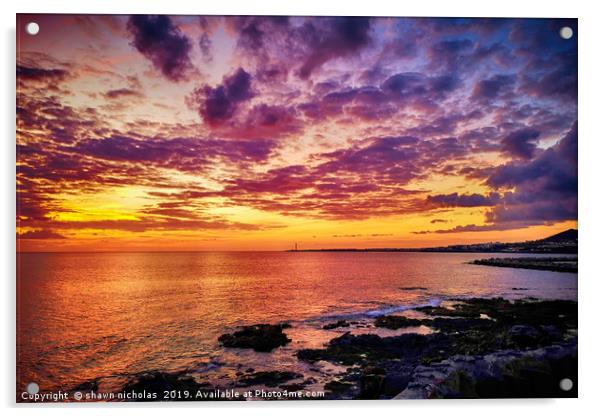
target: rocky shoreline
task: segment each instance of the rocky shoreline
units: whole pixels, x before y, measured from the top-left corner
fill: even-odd
[[[517,258],[493,258],[474,260],[470,264],[489,266],[527,269],[574,273],[578,273],[578,263],[576,257],[521,257]]]
[[[197,373],[183,371],[176,373],[153,372],[135,375],[123,386],[124,390],[134,392],[134,400],[246,400],[241,396],[212,394],[218,389],[232,389],[267,388],[281,393],[276,399],[300,399],[293,393],[306,390],[323,390],[325,399],[393,399],[523,397],[577,397],[577,303],[572,301],[527,299],[512,301],[501,298],[452,300],[435,307],[423,307],[402,313],[371,318],[371,323],[341,320],[325,323],[319,331],[341,331],[321,348],[303,348],[293,353],[300,362],[310,368],[329,363],[343,370],[320,381],[306,374],[281,368],[260,371],[250,368],[238,372],[227,385],[214,386]],[[218,342],[226,349],[253,350],[269,355],[292,341],[286,332],[292,328],[289,323],[251,325],[221,336]],[[375,332],[382,329],[393,331],[428,327],[426,334],[412,332],[389,336],[382,336],[372,333],[353,334],[354,330],[367,327]],[[569,391],[560,390],[559,381],[568,378],[576,385]],[[190,394],[164,398],[160,394],[167,390],[176,390]],[[84,387],[98,390],[98,384],[90,382]]]

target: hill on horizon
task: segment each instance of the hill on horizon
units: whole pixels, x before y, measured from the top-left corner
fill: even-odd
[[[562,232],[553,235],[543,239],[536,241],[545,242],[555,242],[578,241],[578,229],[569,229]]]

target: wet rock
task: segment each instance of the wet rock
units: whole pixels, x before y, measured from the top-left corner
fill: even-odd
[[[337,328],[342,327],[349,327],[350,325],[350,323],[344,320],[340,320],[336,322],[324,325],[322,328],[328,330]]]
[[[577,257],[530,257],[510,258],[494,258],[475,260],[470,263],[478,265],[502,267],[518,268],[540,270],[545,270],[561,272],[577,273],[578,269]]]
[[[419,326],[423,324],[423,320],[408,318],[403,316],[390,315],[386,316],[380,316],[376,318],[374,324],[376,327],[380,327],[394,330],[396,329],[414,326]]]
[[[387,360],[379,362],[377,365],[385,370],[385,375],[382,398],[391,398],[398,394],[406,388],[416,365],[415,363],[397,359]]]
[[[291,392],[296,392],[304,389],[306,385],[305,383],[295,383],[291,384],[284,384],[279,386],[280,389],[285,390]]]
[[[493,328],[495,326],[495,322],[487,319],[473,318],[435,318],[431,320],[424,320],[423,324],[432,328],[435,329],[446,332],[454,332],[470,330],[484,330]]]
[[[97,392],[99,387],[98,384],[98,380],[94,379],[96,380],[87,381],[80,384],[73,389],[74,391],[87,392]]]
[[[374,334],[354,335],[348,332],[331,340],[325,348],[300,350],[297,354],[299,359],[311,362],[321,360],[351,366],[347,374],[341,381],[354,383],[354,387],[340,397],[358,394],[357,384],[362,384],[364,392],[359,392],[362,397],[393,397],[403,390],[408,398],[443,397],[513,397],[519,394],[514,386],[527,384],[546,377],[568,374],[576,370],[576,341],[571,341],[575,344],[574,356],[566,358],[567,340],[576,336],[577,303],[569,301],[544,301],[522,300],[512,302],[501,298],[487,299],[476,298],[458,301],[453,312],[443,316],[438,315],[439,311],[433,310],[434,318],[418,320],[439,332],[428,334],[406,334],[384,338]],[[545,388],[525,387],[535,395],[553,388],[548,380]],[[377,374],[366,369],[371,367],[383,369],[384,374]],[[518,363],[516,368],[505,365],[510,362]],[[492,319],[480,319],[481,314],[486,315]],[[498,386],[503,393],[495,396]],[[526,362],[517,361],[526,357]]]
[[[353,384],[349,382],[342,381],[336,380],[334,380],[329,382],[324,385],[324,389],[330,392],[337,393],[343,393],[347,391],[354,386],[353,385]]]
[[[269,352],[278,347],[285,345],[292,341],[281,331],[291,325],[285,324],[271,325],[267,323],[243,327],[242,329],[231,334],[223,334],[217,340],[224,346],[234,348],[249,348],[259,352]]]
[[[360,379],[360,393],[359,397],[363,399],[377,399],[384,393],[385,379],[385,369],[370,366],[363,369]]]
[[[502,298],[472,298],[470,299],[458,299],[453,308],[433,307],[422,307],[415,309],[432,316],[478,318],[482,315],[486,315],[501,325],[553,325],[564,328],[577,328],[577,303],[573,301],[559,300],[550,300],[538,301],[532,298],[517,300],[513,302]]]
[[[527,351],[504,350],[482,356],[469,357],[457,356],[430,366],[418,366],[412,375],[412,379],[405,390],[395,397],[399,399],[448,398],[505,398],[546,397],[576,397],[576,387],[568,392],[560,390],[558,383],[562,378],[569,378],[576,382],[577,378],[577,348],[576,339],[564,343]]]
[[[539,328],[528,325],[513,325],[506,333],[507,346],[521,349],[531,348],[539,346],[547,342],[549,337],[548,333]]]
[[[432,306],[418,307],[416,310],[431,316],[441,316],[458,317],[475,318],[479,318],[480,314],[477,310],[473,310],[456,305],[453,309],[436,306],[437,307]]]
[[[420,356],[430,353],[434,354],[440,349],[448,349],[449,337],[443,334],[431,334],[427,335],[413,334],[405,334],[397,336],[381,338],[377,335],[371,334],[354,335],[347,333],[330,341],[326,349],[307,349],[298,351],[297,355],[299,359],[311,362],[319,360],[324,360],[347,365],[367,363],[392,358],[403,358],[407,360],[418,360]]]
[[[302,378],[303,376],[298,373],[287,371],[262,371],[244,376],[238,380],[238,384],[243,386],[258,385],[264,385],[268,387],[275,387],[281,384],[294,379]]]

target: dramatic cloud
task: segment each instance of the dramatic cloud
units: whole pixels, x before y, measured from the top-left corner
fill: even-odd
[[[191,97],[191,101],[198,106],[198,110],[200,115],[206,123],[213,126],[221,124],[233,117],[240,104],[251,99],[255,95],[251,87],[251,76],[244,69],[240,68],[232,74],[223,78],[222,84],[215,87],[205,85],[196,89]]]
[[[290,66],[295,65],[295,74],[302,79],[308,79],[319,68],[327,62],[339,58],[353,57],[359,53],[373,41],[370,32],[372,19],[364,17],[318,17],[304,20],[302,24],[295,24],[288,17],[272,16],[246,16],[232,18],[228,23],[240,34],[236,46],[252,59],[256,61],[262,72],[275,65],[267,64],[276,60],[281,60],[285,67],[284,72],[288,74]],[[294,64],[299,61],[298,67]]]
[[[476,101],[489,102],[497,98],[509,98],[515,83],[515,76],[509,75],[495,75],[493,77],[479,81],[474,87],[472,96]]]
[[[502,150],[512,156],[517,156],[523,159],[531,159],[535,151],[540,132],[536,130],[528,128],[515,131],[503,138],[502,143]]]
[[[127,25],[127,29],[133,37],[132,44],[138,51],[153,63],[153,64],[164,76],[173,81],[179,81],[186,78],[188,71],[193,67],[189,56],[191,48],[191,43],[187,36],[182,33],[179,28],[175,27],[169,17],[162,15],[158,16],[134,15],[129,18]]]
[[[331,59],[348,55],[357,52],[363,47],[368,45],[370,41],[369,31],[370,27],[370,19],[362,17],[338,17],[329,19],[323,27],[310,29],[308,27],[308,36],[311,52],[299,70],[299,76],[302,78],[308,78],[315,69],[327,61]]]
[[[382,90],[393,98],[404,99],[420,97],[428,97],[432,99],[442,99],[449,93],[456,89],[460,84],[459,80],[453,75],[447,75],[432,77],[428,77],[419,73],[400,73],[392,76],[385,81],[381,86]]]
[[[57,46],[46,50],[30,36],[20,40],[17,73],[17,231],[24,244],[64,248],[110,241],[134,245],[164,238],[170,242],[220,237],[221,249],[246,249],[256,236],[270,249],[288,248],[293,237],[306,246],[311,241],[333,246],[349,236],[360,244],[396,244],[415,236],[417,245],[473,237],[461,233],[485,231],[505,236],[505,230],[519,230],[527,238],[544,226],[573,225],[577,218],[577,21],[573,19],[500,19],[237,16],[140,16],[101,17],[45,16],[49,24],[64,25],[72,35],[66,38],[48,30],[46,40]],[[562,39],[557,31],[563,26],[573,27],[574,39]],[[296,232],[311,229],[311,240],[304,241]],[[349,221],[357,221],[357,231],[348,231]]]
[[[454,39],[450,40],[447,40],[436,43],[431,47],[431,52],[434,58],[433,62],[441,63],[452,69],[457,67],[468,55],[474,47],[474,42],[469,39]]]

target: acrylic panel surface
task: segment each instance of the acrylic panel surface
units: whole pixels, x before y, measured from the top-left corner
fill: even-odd
[[[522,397],[576,397],[577,389],[577,19],[534,19],[254,16],[17,15],[17,402],[85,401],[375,399]],[[30,22],[39,24],[36,35],[26,32]]]

